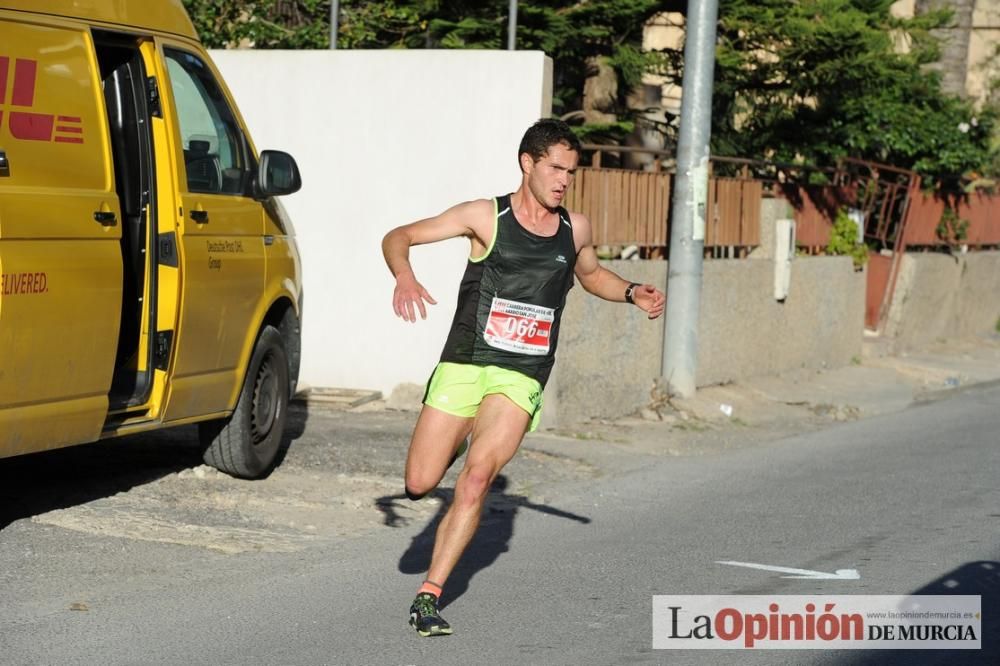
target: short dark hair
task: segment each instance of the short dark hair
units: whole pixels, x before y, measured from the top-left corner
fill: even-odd
[[[547,153],[549,148],[558,144],[563,144],[580,154],[581,145],[579,140],[568,125],[561,120],[550,118],[537,121],[527,130],[522,139],[518,151],[518,161],[520,165],[520,156],[525,153],[529,154],[533,161],[537,162]]]

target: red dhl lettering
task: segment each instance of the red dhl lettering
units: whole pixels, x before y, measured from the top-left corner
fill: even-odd
[[[47,274],[43,272],[26,273],[22,273],[0,274],[0,295],[42,294],[48,292],[47,283]]]
[[[80,144],[84,142],[81,118],[77,117],[34,112],[12,109],[6,114],[0,107],[0,129],[7,115],[7,126],[13,138],[22,140]],[[13,82],[10,101],[10,107],[33,108],[36,90],[38,62],[34,60],[15,58],[13,69]],[[10,56],[0,56],[0,105],[5,105],[11,61]]]

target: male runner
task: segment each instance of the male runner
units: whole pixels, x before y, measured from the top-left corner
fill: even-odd
[[[471,433],[467,461],[456,482],[453,502],[438,527],[429,572],[410,609],[410,623],[421,636],[452,634],[452,629],[437,611],[442,588],[476,530],[490,484],[519,447],[525,432],[538,426],[542,391],[553,366],[561,315],[574,275],[587,291],[609,301],[634,303],[653,319],[662,314],[666,297],[652,285],[630,283],[600,265],[593,247],[590,221],[581,214],[569,212],[561,206],[576,170],[581,143],[564,122],[546,118],[527,130],[517,152],[523,180],[514,194],[458,204],[439,215],[393,229],[383,238],[383,254],[396,282],[393,298],[394,313],[410,322],[426,318],[425,303],[437,303],[415,277],[408,259],[410,247],[461,236],[469,238],[472,251],[459,290],[457,311],[439,363],[432,374],[410,444],[405,472],[405,491],[410,500],[418,500],[436,487]]]

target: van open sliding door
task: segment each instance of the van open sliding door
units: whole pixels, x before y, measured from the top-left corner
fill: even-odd
[[[110,407],[124,417],[131,408],[142,407],[150,398],[154,368],[153,339],[150,322],[155,322],[156,294],[155,247],[152,241],[156,230],[156,192],[154,156],[151,128],[153,116],[159,114],[155,80],[148,77],[140,48],[143,43],[151,43],[151,38],[93,31],[108,123],[115,184],[121,210],[121,233],[120,246],[123,270],[121,316],[110,397]]]

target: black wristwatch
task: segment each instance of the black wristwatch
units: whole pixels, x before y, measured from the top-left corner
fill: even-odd
[[[634,304],[634,300],[633,295],[635,288],[641,286],[639,283],[630,283],[626,288],[624,297],[627,303]]]

